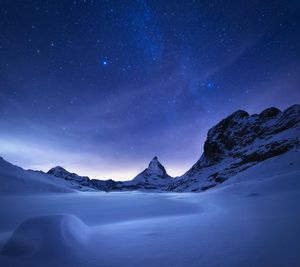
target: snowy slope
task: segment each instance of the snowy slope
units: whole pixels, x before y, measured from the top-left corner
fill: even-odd
[[[9,163],[2,158],[0,158],[0,195],[5,194],[33,193],[50,192],[75,192],[70,184],[57,178],[50,175],[40,172],[35,171],[25,170],[19,167],[13,165]]]
[[[186,193],[137,193],[133,192],[57,194],[35,196],[25,195],[16,197],[10,196],[0,196],[0,240],[0,266],[43,266],[130,267],[134,266],[155,267],[241,267],[267,267],[287,267],[300,265],[300,233],[299,229],[300,219],[300,153],[296,148],[286,153],[265,160],[229,179],[215,188],[198,194]]]

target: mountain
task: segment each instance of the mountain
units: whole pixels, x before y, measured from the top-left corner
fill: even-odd
[[[117,182],[111,179],[105,180],[91,179],[91,183],[90,186],[96,189],[101,191],[105,191],[107,192],[113,190],[113,188],[118,184],[123,182]]]
[[[153,190],[158,191],[191,192],[203,191],[223,183],[228,184],[245,171],[253,169],[258,165],[267,165],[266,161],[277,158],[277,169],[285,173],[289,170],[285,162],[280,163],[280,155],[291,152],[292,157],[299,157],[300,137],[300,105],[294,105],[283,111],[274,107],[266,109],[259,114],[250,115],[245,111],[239,110],[222,120],[208,131],[207,138],[205,142],[202,156],[184,175],[174,178],[168,175],[164,167],[155,156],[151,161],[147,168],[130,181],[121,182],[121,181],[91,179],[86,176],[80,176],[59,166],[52,168],[46,173],[36,171],[26,170],[13,165],[0,158],[0,193],[56,192],[95,191]]]
[[[159,161],[157,157],[154,157],[150,162],[147,168],[130,181],[120,182],[122,181],[115,181],[111,179],[107,180],[103,180],[91,179],[86,176],[80,176],[75,173],[68,172],[67,170],[62,167],[58,166],[51,169],[46,173],[63,179],[79,186],[89,187],[96,190],[105,191],[143,190],[152,190],[154,189],[163,190],[172,183],[174,179],[168,175],[163,165]]]
[[[0,157],[0,194],[9,194],[13,193],[17,194],[21,193],[24,194],[48,192],[48,193],[59,192],[75,192],[75,188],[65,181],[39,171],[25,170],[6,161]]]
[[[249,115],[246,111],[238,110],[220,122],[209,130],[204,146],[204,152],[198,161],[183,176],[176,178],[175,182],[169,186],[167,190],[180,192],[185,191],[202,191],[215,186],[243,171],[270,158],[278,156],[291,150],[298,150],[300,143],[300,105],[295,105],[283,111],[273,107],[265,110],[259,114]]]
[[[79,186],[78,189],[82,191],[83,187],[88,187],[95,190],[106,191],[117,191],[140,190],[165,190],[169,185],[173,183],[174,179],[168,175],[163,165],[159,161],[157,157],[154,157],[150,162],[147,168],[131,180],[123,182],[121,181],[115,181],[111,179],[107,180],[90,179],[89,177],[85,176],[80,176],[75,173],[71,173],[62,167],[58,166],[51,169],[46,173],[63,179],[69,182],[74,186],[75,185]]]
[[[70,181],[84,186],[90,186],[91,182],[88,176],[80,176],[75,173],[71,173],[67,171],[67,170],[60,166],[58,166],[51,169],[47,172],[48,174],[53,175],[57,177],[65,179],[66,181]]]
[[[150,162],[147,168],[130,181],[120,182],[114,187],[115,190],[119,190],[118,189],[122,190],[147,189],[152,189],[150,190],[156,189],[163,190],[169,185],[173,182],[174,179],[170,176],[167,173],[164,167],[159,161],[157,157],[155,156]]]
[[[110,179],[111,180],[104,180],[90,179],[89,177],[85,176],[80,176],[75,173],[72,173],[60,166],[56,166],[48,171],[47,174],[53,175],[53,176],[64,179],[64,180],[68,181],[73,185],[77,185],[79,190],[82,191],[87,191],[83,189],[90,188],[94,190],[108,191],[110,190],[115,186],[116,182]]]

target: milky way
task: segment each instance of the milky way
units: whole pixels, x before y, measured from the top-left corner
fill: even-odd
[[[221,119],[238,109],[244,109],[251,113],[256,113],[270,106],[276,106],[282,109],[300,101],[299,85],[300,55],[300,1],[141,1],[137,0],[107,1],[20,1],[0,1],[0,155],[21,167],[46,170],[56,165],[96,178],[106,178],[122,179],[131,178],[146,166],[156,154],[172,176],[182,174],[200,157],[207,130]]]

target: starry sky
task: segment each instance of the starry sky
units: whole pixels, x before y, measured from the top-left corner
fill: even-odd
[[[208,129],[221,119],[238,109],[243,109],[255,114],[272,105],[283,109],[300,101],[299,83],[300,79],[300,2],[296,0],[251,1],[233,0],[104,0],[46,1],[0,0],[0,154],[9,161],[25,168],[44,170],[60,165],[79,174],[101,179],[112,178],[118,180],[130,179],[146,167],[153,156],[157,156],[172,176],[183,174],[200,157]]]

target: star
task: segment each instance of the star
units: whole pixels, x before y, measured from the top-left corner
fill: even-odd
[[[108,62],[105,58],[102,62],[103,67],[104,66],[107,66],[108,64]]]
[[[207,84],[208,89],[209,88],[213,88],[214,86],[213,82],[209,81]]]

